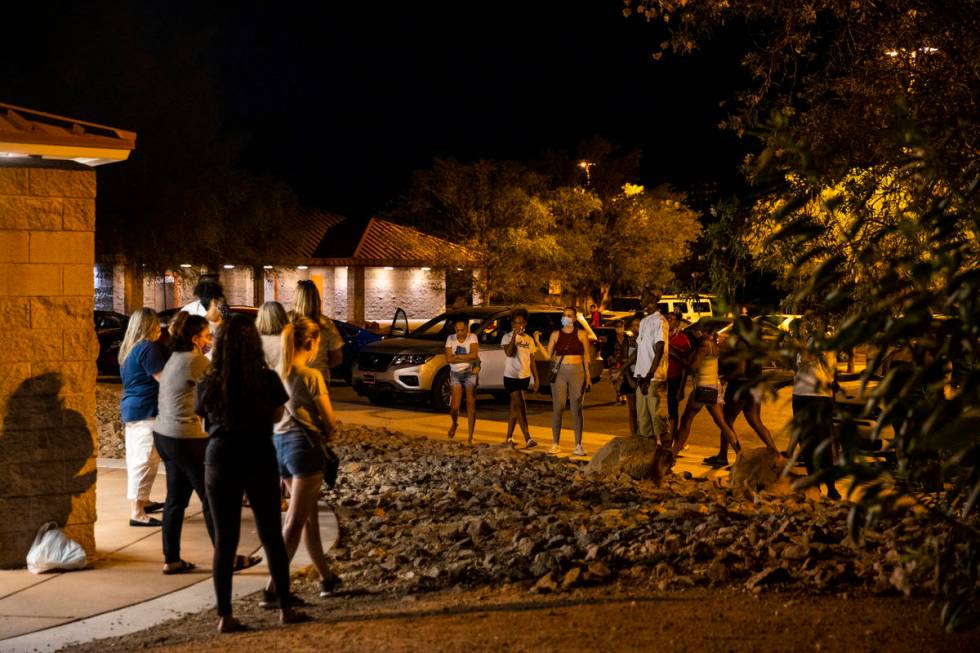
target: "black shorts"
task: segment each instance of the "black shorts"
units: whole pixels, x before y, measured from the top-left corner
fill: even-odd
[[[679,407],[679,394],[683,377],[667,378],[667,410],[669,418],[676,421],[678,419]]]
[[[746,409],[751,408],[754,402],[747,380],[738,379],[727,382],[724,395],[724,403],[727,410],[731,413],[736,415]]]
[[[521,379],[508,377],[504,376],[504,388],[509,393],[513,393],[519,391],[525,391],[529,389],[531,378],[529,377]]]

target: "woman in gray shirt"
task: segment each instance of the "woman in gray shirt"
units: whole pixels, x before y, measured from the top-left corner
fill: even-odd
[[[158,417],[154,425],[154,443],[166,468],[167,492],[162,519],[164,566],[163,573],[168,575],[190,571],[196,566],[180,558],[180,542],[184,517],[192,492],[196,492],[202,503],[204,519],[209,535],[214,543],[214,530],[205,491],[204,478],[204,458],[208,440],[200,419],[195,413],[195,387],[211,366],[205,355],[210,349],[212,337],[208,322],[204,317],[180,311],[169,326],[172,353],[161,374],[158,401]],[[235,569],[243,569],[254,565],[261,561],[260,557],[237,555]]]

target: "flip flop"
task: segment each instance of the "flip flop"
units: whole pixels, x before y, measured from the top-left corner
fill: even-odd
[[[262,562],[262,556],[245,556],[240,554],[236,556],[233,567],[233,571],[240,571],[255,566]]]
[[[197,566],[192,563],[182,560],[180,560],[175,567],[169,569],[165,568],[162,573],[165,575],[172,575],[186,573],[194,570]]]
[[[128,520],[131,527],[158,527],[162,526],[162,522],[156,518],[150,517],[146,521],[142,521],[133,519]]]
[[[166,504],[162,502],[148,502],[144,507],[144,512],[149,513],[157,512],[162,511]]]

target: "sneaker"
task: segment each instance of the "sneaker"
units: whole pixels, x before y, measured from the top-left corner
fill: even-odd
[[[588,454],[585,450],[582,445],[577,445],[574,450],[573,453],[574,456],[585,456]]]
[[[262,597],[259,602],[259,607],[268,610],[281,608],[279,599],[277,593],[263,589],[262,592]],[[291,594],[287,602],[288,607],[305,607],[309,605],[305,600],[295,594]]]
[[[325,598],[329,596],[341,586],[342,582],[339,576],[333,573],[331,573],[327,578],[321,581],[319,593],[320,598]]]
[[[556,454],[560,453],[560,446],[557,444],[553,444],[551,448],[549,449],[548,453],[552,454]]]
[[[514,447],[514,443],[513,439],[507,439],[499,445],[502,448],[512,448]]]
[[[526,449],[530,449],[534,448],[539,445],[538,444],[535,440],[531,439],[528,439],[525,443],[524,448]]]

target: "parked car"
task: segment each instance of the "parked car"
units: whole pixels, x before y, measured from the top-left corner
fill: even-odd
[[[449,367],[445,357],[445,341],[454,329],[454,321],[460,316],[466,319],[479,341],[481,365],[478,392],[504,394],[503,377],[505,356],[500,342],[504,334],[511,330],[510,306],[479,306],[443,313],[409,333],[404,311],[398,310],[392,324],[392,333],[406,333],[406,337],[392,337],[368,345],[359,353],[353,372],[352,384],[358,394],[377,404],[387,404],[399,400],[425,401],[438,410],[448,410],[450,400]],[[550,307],[529,307],[527,333],[541,332],[541,342],[545,343],[552,332],[560,327],[562,308]],[[550,364],[539,351],[535,356],[538,376],[546,391]],[[597,381],[603,369],[598,346],[593,346],[591,354],[591,372],[593,380]]]
[[[664,295],[658,305],[661,312],[665,313],[679,311],[688,322],[694,322],[700,319],[712,318],[713,314],[712,295]]]
[[[110,311],[102,311],[96,310],[94,314],[94,324],[99,345],[99,352],[97,362],[98,375],[109,376],[117,376],[119,372],[118,355],[128,322],[127,315]]]

